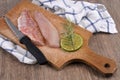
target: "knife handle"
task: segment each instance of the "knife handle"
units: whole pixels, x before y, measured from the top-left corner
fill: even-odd
[[[47,60],[41,51],[31,42],[30,38],[29,38],[26,36],[24,36],[24,37],[20,39],[20,43],[25,45],[28,50],[37,60],[40,65],[47,63]]]

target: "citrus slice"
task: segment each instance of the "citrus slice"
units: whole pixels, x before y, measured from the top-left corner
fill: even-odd
[[[72,38],[70,38],[67,36],[63,38],[61,38],[61,43],[60,41],[61,48],[67,51],[69,51],[69,52],[78,50],[83,44],[83,38],[78,34],[74,33],[72,39],[72,42],[70,39]]]

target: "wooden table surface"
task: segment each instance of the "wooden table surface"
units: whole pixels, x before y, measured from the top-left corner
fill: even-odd
[[[73,63],[63,68],[62,70],[58,71],[55,69],[50,65],[49,64],[40,66],[41,65],[35,64],[37,65],[28,65],[20,63],[17,59],[1,48],[0,49],[0,80],[119,80],[120,78],[120,52],[120,43],[119,45],[120,39],[120,33],[114,34],[115,35],[111,34],[99,33],[98,34],[94,34],[91,38],[89,44],[90,48],[100,55],[102,55],[104,56],[115,60],[117,64],[118,69],[117,70],[111,77],[106,77],[102,75],[102,74],[88,66],[88,65],[81,63]],[[119,7],[120,3],[120,0],[84,0],[87,1],[92,2],[96,2],[104,4],[107,8],[109,12],[115,21],[116,22],[116,26],[119,32],[120,30],[120,17],[119,15],[120,11]],[[18,3],[19,3],[20,0],[0,0],[0,17],[7,13],[10,9]]]

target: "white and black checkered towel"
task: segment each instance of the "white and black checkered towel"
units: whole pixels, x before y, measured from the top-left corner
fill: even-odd
[[[33,0],[32,3],[36,4],[52,12],[57,15],[67,19],[69,19],[74,23],[89,31],[93,33],[101,32],[110,33],[117,33],[116,26],[114,21],[108,12],[104,5],[95,3],[91,3],[82,1],[63,0]],[[30,64],[35,64],[37,62],[35,58],[27,51],[23,49],[19,46],[13,43],[6,38],[1,35],[0,36],[0,47],[1,47],[7,51],[8,52],[15,56],[20,62]]]

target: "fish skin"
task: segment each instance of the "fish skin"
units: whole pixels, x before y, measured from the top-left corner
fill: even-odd
[[[37,45],[41,46],[45,45],[44,40],[44,39],[41,34],[39,27],[38,27],[36,22],[34,21],[29,12],[29,10],[25,9],[24,9],[21,13],[18,19],[18,28],[20,31],[31,39],[35,45]]]
[[[39,27],[41,31],[41,33],[46,41],[47,41],[48,46],[53,47],[57,47],[55,48],[60,47],[59,41],[60,39],[59,34],[57,30],[50,22],[43,14],[37,11],[34,12],[34,17],[39,26]]]

